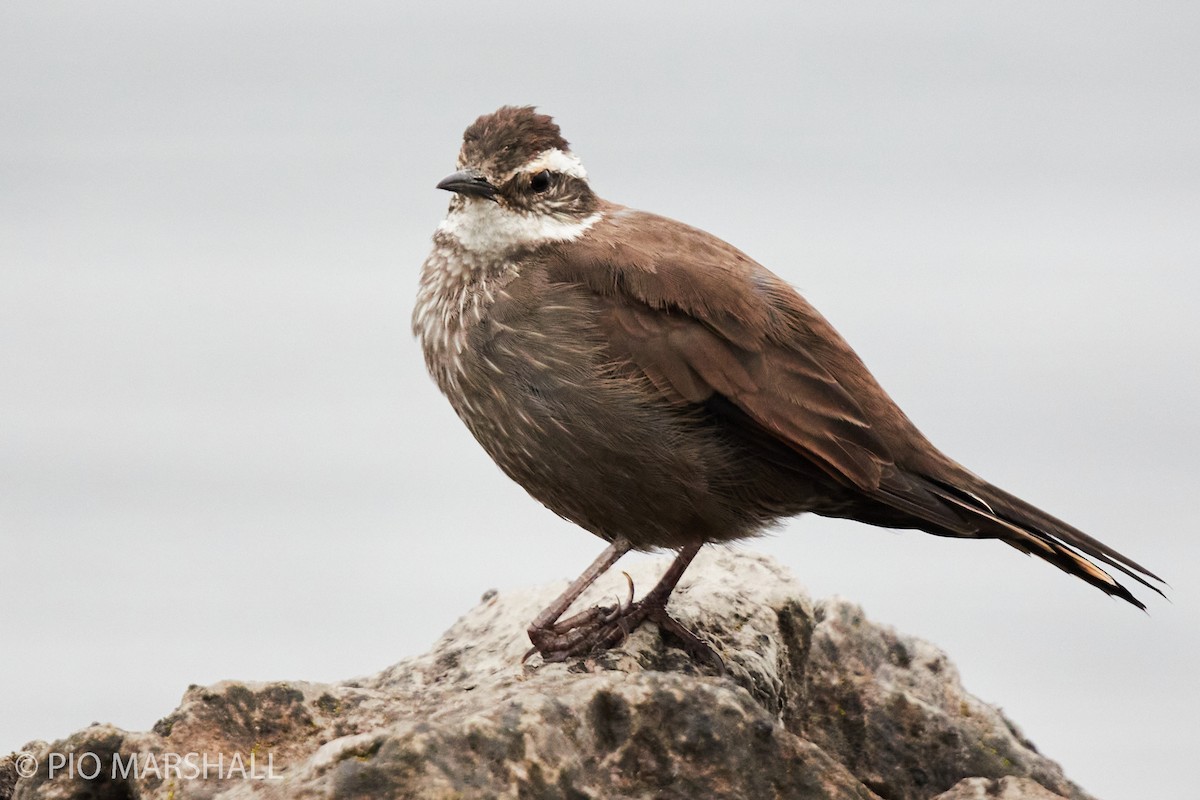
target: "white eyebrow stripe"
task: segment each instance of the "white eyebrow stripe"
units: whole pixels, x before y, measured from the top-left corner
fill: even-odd
[[[548,170],[561,173],[586,180],[587,174],[580,160],[572,153],[556,148],[551,148],[541,152],[519,171],[526,173],[533,173]]]

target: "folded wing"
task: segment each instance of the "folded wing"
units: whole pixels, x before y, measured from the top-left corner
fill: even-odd
[[[790,286],[732,246],[701,231],[662,217],[613,207],[607,215],[605,236],[572,242],[569,258],[551,259],[550,279],[583,285],[595,294],[600,323],[613,356],[641,373],[667,397],[684,403],[708,404],[714,397],[738,410],[738,422],[781,443],[834,482],[914,518],[909,526],[948,536],[996,538],[1043,559],[1113,595],[1143,607],[1125,588],[1080,553],[1107,562],[1154,590],[1139,574],[1158,578],[1110,548],[972,475],[936,450],[899,409],[833,327]]]

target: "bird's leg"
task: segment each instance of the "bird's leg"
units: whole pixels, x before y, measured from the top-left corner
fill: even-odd
[[[684,648],[693,658],[710,663],[721,673],[725,671],[724,662],[712,647],[668,613],[666,609],[667,601],[687,568],[698,553],[702,544],[688,544],[681,550],[658,583],[639,601],[622,614],[606,624],[595,638],[592,649],[606,649],[620,643],[645,620],[651,620],[680,640]]]
[[[538,651],[547,661],[564,659],[568,653],[563,650],[564,639],[573,639],[572,633],[580,630],[591,631],[600,623],[609,621],[614,613],[621,611],[620,605],[617,609],[594,607],[561,621],[561,617],[578,597],[631,548],[631,544],[623,537],[617,537],[585,571],[553,602],[537,616],[527,629],[533,648],[526,656]],[[561,657],[554,657],[562,651]]]
[[[562,634],[589,625],[595,626],[612,620],[629,609],[633,605],[634,589],[634,582],[627,572],[621,573],[626,579],[628,586],[627,594],[625,599],[617,598],[617,607],[592,607],[565,619],[561,619],[549,626],[554,632]]]
[[[660,580],[640,601],[620,605],[615,609],[592,608],[556,624],[556,620],[585,587],[572,594],[575,584],[553,605],[541,614],[529,630],[535,649],[547,661],[561,661],[572,656],[579,656],[616,646],[648,618],[681,641],[686,651],[699,660],[713,664],[719,671],[724,672],[724,665],[718,654],[705,642],[667,613],[666,605],[670,595],[702,545],[698,543],[683,547]],[[600,568],[587,582],[592,582],[620,556],[613,557],[604,564],[607,551],[592,565]]]

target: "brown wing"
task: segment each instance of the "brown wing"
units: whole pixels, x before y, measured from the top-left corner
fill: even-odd
[[[585,285],[596,294],[601,321],[615,355],[640,371],[667,395],[686,402],[703,403],[718,395],[762,434],[782,443],[841,485],[855,488],[871,499],[913,517],[881,523],[955,536],[996,538],[1047,561],[1107,592],[1145,608],[1129,591],[1084,556],[1100,559],[1161,594],[1146,578],[1162,580],[1124,555],[969,473],[930,444],[876,382],[863,363],[827,321],[787,284],[732,246],[708,234],[669,219],[608,205],[605,218],[589,235],[561,249],[550,265],[551,279]]]
[[[897,459],[924,440],[832,327],[786,283],[725,242],[677,222],[641,212],[611,210],[592,235],[573,243],[551,268],[551,279],[586,285],[597,295],[603,327],[614,355],[631,363],[667,396],[701,405],[717,394],[741,411],[752,424],[793,450],[839,484],[851,487],[955,535],[976,535],[976,527],[897,465]]]

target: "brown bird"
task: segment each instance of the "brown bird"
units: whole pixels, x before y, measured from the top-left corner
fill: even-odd
[[[667,597],[702,545],[752,536],[779,520],[805,512],[952,537],[1001,540],[1136,606],[1145,606],[1091,558],[1158,592],[1155,574],[1085,533],[986,482],[943,454],[922,435],[831,325],[787,283],[728,243],[682,223],[599,199],[554,121],[530,107],[506,107],[477,119],[465,132],[456,171],[437,185],[454,193],[423,270],[412,323],[430,372],[464,423],[503,471],[551,510],[611,543],[607,550],[528,628],[532,643],[547,661],[614,645],[645,619],[655,620],[695,653],[719,662],[710,648],[666,613]],[[571,603],[626,551],[659,548],[679,551],[662,580],[642,600],[588,610],[561,620]]]

